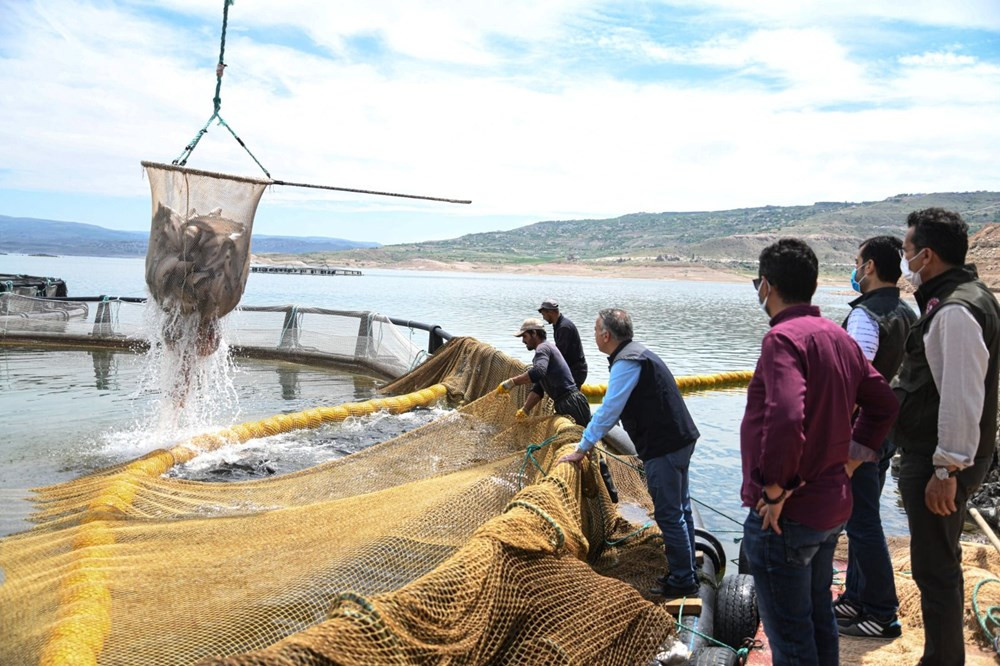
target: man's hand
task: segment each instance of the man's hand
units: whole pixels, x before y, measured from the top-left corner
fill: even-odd
[[[762,519],[762,530],[772,529],[775,533],[780,535],[782,532],[779,523],[779,519],[785,502],[793,491],[786,491],[777,485],[765,487],[761,492],[768,497],[773,498],[784,495],[779,502],[771,504],[765,502],[763,496],[758,501],[755,508],[758,514]],[[767,488],[771,488],[771,492],[768,492]]]
[[[527,413],[522,409],[518,409],[513,417],[517,420],[522,420],[526,418],[527,418]]]
[[[848,477],[852,478],[854,473],[858,467],[862,464],[862,460],[849,459],[845,466],[845,471]]]
[[[513,378],[508,378],[499,384],[495,391],[500,395],[508,394],[515,385]]]
[[[587,452],[577,450],[572,453],[563,456],[557,460],[556,464],[564,463],[568,462],[573,464],[579,468],[582,460],[587,456]]]
[[[957,479],[953,476],[943,481],[932,475],[925,488],[925,503],[929,511],[939,516],[948,516],[958,510],[955,501],[957,490]]]

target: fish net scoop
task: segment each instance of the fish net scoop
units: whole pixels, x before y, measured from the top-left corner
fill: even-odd
[[[152,211],[150,235],[145,267],[145,276],[150,295],[163,310],[172,316],[164,331],[165,340],[177,340],[185,323],[196,320],[204,340],[217,340],[217,322],[237,306],[243,294],[250,266],[250,245],[253,222],[259,201],[270,180],[254,179],[143,161],[151,189]]]

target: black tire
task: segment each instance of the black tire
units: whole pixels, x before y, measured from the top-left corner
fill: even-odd
[[[737,666],[739,663],[737,654],[729,649],[721,647],[707,647],[695,651],[692,655],[689,662],[690,666]]]
[[[746,638],[752,638],[756,635],[759,624],[759,616],[753,578],[745,574],[735,574],[724,578],[718,589],[714,617],[714,627],[713,638],[736,649],[742,646]]]
[[[740,542],[738,566],[738,573],[743,574],[751,574],[748,556],[745,552],[742,539]]]

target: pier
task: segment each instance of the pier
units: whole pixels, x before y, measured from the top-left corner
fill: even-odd
[[[359,270],[341,268],[302,266],[283,266],[261,265],[252,265],[250,270],[254,273],[272,273],[287,274],[332,276],[336,275],[355,276],[360,276],[364,274]]]

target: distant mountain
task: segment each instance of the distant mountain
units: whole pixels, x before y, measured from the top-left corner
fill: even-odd
[[[881,234],[904,235],[906,215],[913,210],[936,206],[959,212],[974,232],[988,224],[1000,222],[1000,192],[969,192],[963,193],[901,194],[876,202],[820,202],[807,206],[769,206],[719,211],[635,213],[614,218],[540,222],[508,231],[470,234],[454,239],[347,251],[331,256],[325,254],[306,257],[311,261],[347,262],[353,259],[389,263],[421,259],[449,262],[460,261],[502,264],[526,264],[548,262],[690,262],[745,270],[755,268],[760,250],[781,236],[797,236],[808,240],[824,267],[852,264],[859,243],[866,238]]]
[[[145,256],[149,233],[113,230],[89,224],[41,219],[12,217],[0,215],[0,252],[11,253],[45,253],[61,255],[100,256]],[[275,236],[253,234],[251,241],[251,251],[256,254],[263,253],[298,254],[316,252],[334,252],[357,248],[378,248],[380,243],[353,241],[335,238]]]

